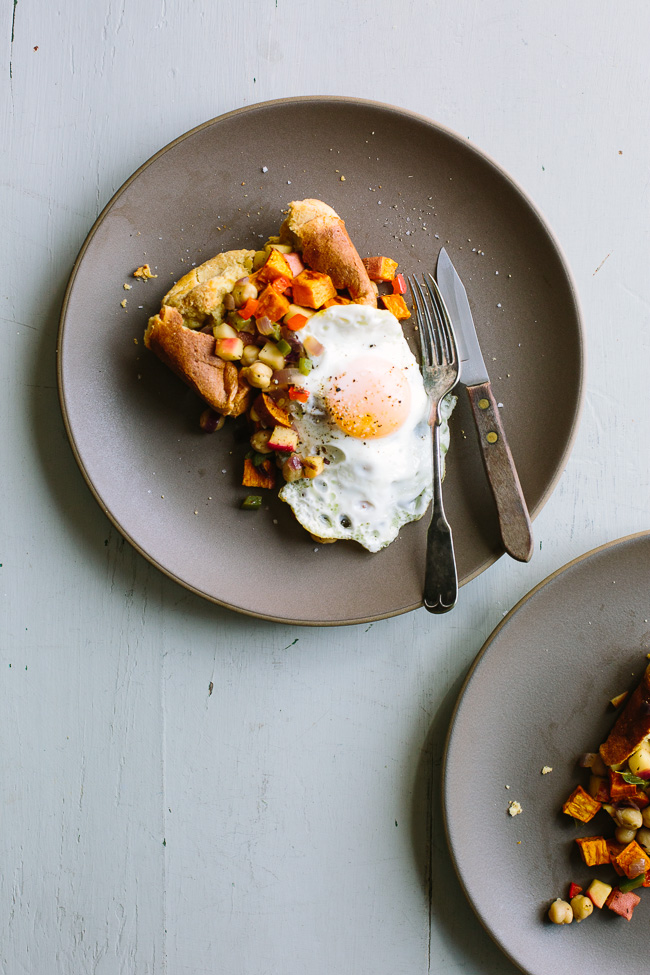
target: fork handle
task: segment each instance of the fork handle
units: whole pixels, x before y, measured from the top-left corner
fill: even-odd
[[[440,428],[438,422],[434,421],[432,433],[433,447],[433,495],[431,523],[428,528],[423,599],[424,606],[430,612],[436,614],[446,613],[453,608],[457,600],[458,588],[456,564],[451,529],[445,515],[442,498],[440,444]]]
[[[489,382],[467,387],[469,397],[476,424],[485,469],[497,509],[502,539],[506,550],[516,561],[529,562],[533,551],[533,539],[531,522],[519,479],[498,410]]]

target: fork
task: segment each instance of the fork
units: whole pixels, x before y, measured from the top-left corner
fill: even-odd
[[[424,606],[430,613],[441,614],[453,609],[457,599],[458,584],[452,533],[444,511],[441,482],[440,429],[439,403],[455,386],[459,377],[459,359],[452,324],[443,299],[434,278],[429,274],[424,276],[422,285],[414,276],[408,279],[415,304],[420,333],[421,363],[425,390],[431,405],[429,423],[432,428],[433,454],[433,490],[432,517],[428,528],[423,599]]]

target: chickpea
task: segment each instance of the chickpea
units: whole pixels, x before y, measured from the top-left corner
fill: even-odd
[[[650,829],[645,827],[639,829],[636,833],[635,839],[639,844],[646,852],[650,852]]]
[[[282,473],[285,480],[290,483],[303,477],[302,465],[292,464],[290,462],[295,455],[291,455],[282,465]]]
[[[320,475],[324,469],[324,459],[318,456],[308,456],[303,459],[304,476],[312,479]]]
[[[638,775],[642,772],[650,770],[650,748],[648,748],[647,744],[645,744],[632,754],[628,760],[628,765],[630,770],[633,774]]]
[[[200,417],[199,424],[203,431],[210,433],[220,430],[223,426],[225,422],[225,416],[220,415],[208,407],[208,408],[203,411]]]
[[[241,361],[243,366],[250,366],[258,357],[259,353],[259,349],[256,345],[250,344],[244,345]]]
[[[617,842],[627,846],[630,843],[635,839],[637,830],[622,826],[615,829],[615,837]]]
[[[606,781],[603,777],[592,774],[589,780],[588,790],[590,795],[595,799],[598,795],[602,785]]]
[[[643,820],[642,814],[638,809],[630,807],[631,808],[622,808],[616,811],[616,821],[620,826],[635,830],[642,826]]]
[[[650,828],[650,806],[646,806],[642,811],[642,821],[644,827]]]
[[[562,899],[558,898],[551,905],[548,914],[549,919],[555,924],[570,924],[573,919],[573,910],[570,904]]]
[[[262,429],[253,434],[250,439],[250,444],[253,449],[259,453],[263,453],[265,454],[273,452],[267,445],[271,435],[271,430]]]
[[[235,302],[236,307],[241,307],[248,299],[256,299],[258,294],[256,286],[246,278],[236,283],[232,291],[232,295]]]
[[[262,389],[266,389],[270,386],[273,370],[266,364],[257,360],[251,365],[240,371],[251,386]]]
[[[573,912],[573,916],[578,923],[592,914],[594,905],[590,898],[579,893],[578,895],[571,899],[570,906]]]

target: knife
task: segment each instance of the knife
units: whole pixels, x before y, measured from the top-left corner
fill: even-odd
[[[455,332],[461,364],[460,382],[466,386],[476,426],[485,469],[497,509],[502,539],[506,550],[513,558],[523,562],[529,562],[533,551],[532,526],[519,479],[501,421],[480,347],[466,291],[446,251],[443,247],[439,255],[437,267],[437,281],[447,307]]]

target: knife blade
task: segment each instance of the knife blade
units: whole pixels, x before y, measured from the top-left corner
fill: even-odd
[[[442,248],[439,254],[436,277],[455,331],[461,367],[459,382],[466,386],[475,422],[484,466],[497,509],[502,539],[506,550],[513,558],[523,562],[529,562],[533,551],[532,527],[526,503],[514,462],[507,440],[480,347],[466,290],[446,250]]]

